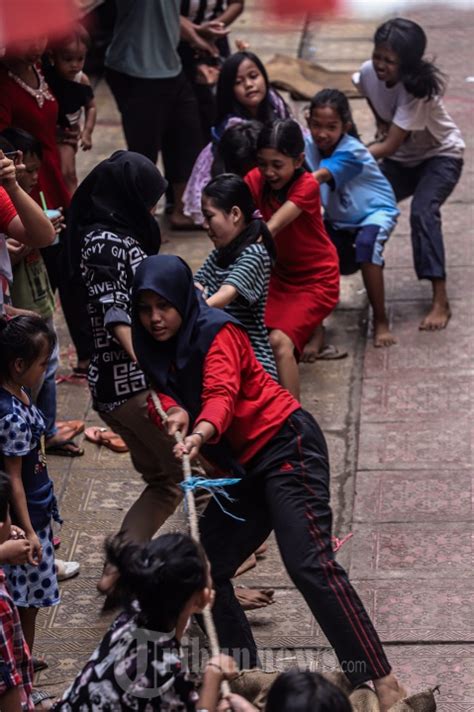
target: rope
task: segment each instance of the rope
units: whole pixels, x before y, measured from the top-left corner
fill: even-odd
[[[200,543],[198,517],[192,484],[184,488],[184,492],[188,524],[191,537],[198,543]],[[216,656],[220,654],[220,648],[216,630],[212,615],[210,606],[208,604],[202,613],[206,634],[208,638],[212,657]],[[183,453],[182,465],[183,469],[183,478],[185,483],[191,483],[193,478],[189,456],[185,453]],[[151,394],[153,403],[163,423],[167,423],[168,417],[156,393],[152,389]],[[221,690],[223,697],[228,697],[231,691],[229,684],[225,679],[221,683]],[[177,443],[183,443],[183,435],[178,431],[173,435]]]

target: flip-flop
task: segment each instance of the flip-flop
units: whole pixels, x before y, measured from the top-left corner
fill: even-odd
[[[84,455],[84,450],[78,446],[72,439],[67,439],[51,445],[46,445],[45,451],[48,455],[52,455],[72,458],[79,457]],[[74,449],[69,448],[70,445],[74,446]]]
[[[43,658],[39,658],[34,656],[32,656],[32,660],[33,670],[35,673],[44,670],[48,669],[49,667],[48,663]]]
[[[115,452],[120,453],[125,453],[129,451],[129,448],[121,437],[112,431],[102,427],[90,427],[85,430],[84,433],[86,439],[100,446],[102,445]]]
[[[33,689],[31,695],[32,703],[36,706],[49,699],[54,699],[55,695],[53,695],[43,690]]]
[[[340,350],[335,346],[331,344],[327,344],[322,348],[316,356],[314,360],[337,360],[345,358],[349,355],[347,351]]]
[[[80,420],[70,420],[66,421],[56,421],[56,427],[57,431],[65,430],[70,431],[69,437],[74,437],[83,432],[85,427],[84,421]]]

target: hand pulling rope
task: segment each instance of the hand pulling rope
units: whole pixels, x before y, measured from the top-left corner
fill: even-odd
[[[187,453],[183,453],[182,463],[184,480],[184,492],[189,530],[192,538],[200,544],[197,509],[195,505],[193,479],[190,460]],[[220,654],[220,648],[217,635],[209,604],[202,612],[206,634],[209,641],[212,657],[216,656]],[[163,423],[167,423],[168,417],[156,393],[152,390],[151,392],[153,403]],[[222,696],[227,697],[230,693],[230,686],[226,680],[222,680],[221,685]],[[180,432],[176,430],[174,437],[177,443],[182,443],[184,439]],[[191,486],[186,486],[186,483],[191,483]]]

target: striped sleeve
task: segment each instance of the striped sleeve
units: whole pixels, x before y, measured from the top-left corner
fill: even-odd
[[[245,249],[232,266],[231,271],[225,279],[223,284],[228,284],[234,286],[237,290],[240,296],[250,305],[256,304],[261,299],[266,299],[266,295],[271,267],[271,262],[270,257],[265,247],[260,244],[254,244]]]
[[[199,283],[205,287],[212,287],[214,282],[216,279],[215,275],[216,269],[216,250],[212,251],[203,264],[197,271],[194,276],[194,281]]]

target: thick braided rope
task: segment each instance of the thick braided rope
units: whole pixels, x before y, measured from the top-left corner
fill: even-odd
[[[200,543],[198,519],[193,490],[186,487],[185,494],[186,510],[190,535],[196,542]],[[212,657],[216,656],[220,654],[220,648],[216,630],[209,604],[202,613],[206,632],[209,641]],[[167,423],[168,417],[156,393],[152,390],[151,392],[153,403],[163,423]],[[188,455],[184,452],[182,462],[184,481],[189,481],[192,477],[191,463]],[[221,691],[224,697],[230,695],[230,688],[227,681],[223,680],[221,684]],[[177,443],[183,442],[183,435],[178,431],[173,435]]]

